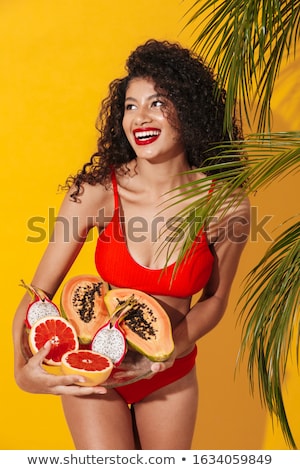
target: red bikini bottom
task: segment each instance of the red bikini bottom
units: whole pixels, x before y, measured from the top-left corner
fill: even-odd
[[[159,372],[149,379],[142,379],[134,383],[120,387],[115,388],[119,395],[124,399],[127,404],[132,404],[140,401],[153,392],[180,379],[189,373],[192,369],[194,367],[197,353],[197,346],[190,353],[183,357],[176,359],[173,366],[161,372]]]

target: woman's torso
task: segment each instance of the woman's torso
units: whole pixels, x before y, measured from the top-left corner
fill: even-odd
[[[205,287],[212,272],[213,256],[208,245],[205,233],[201,231],[182,262],[176,267],[176,263],[182,242],[183,233],[175,233],[175,227],[177,222],[171,218],[178,214],[178,206],[163,209],[155,201],[155,197],[142,191],[138,195],[136,191],[128,190],[127,186],[122,184],[122,178],[117,177],[112,173],[112,194],[113,202],[111,214],[106,213],[104,227],[99,226],[100,233],[98,238],[95,256],[96,267],[101,277],[113,287],[124,287],[133,288],[147,292],[157,298],[168,312],[174,327],[189,310],[191,297]],[[166,243],[174,234],[177,241]],[[167,244],[171,251],[167,252]]]

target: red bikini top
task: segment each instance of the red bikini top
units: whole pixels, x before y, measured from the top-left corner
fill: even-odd
[[[97,270],[102,279],[113,286],[118,287],[137,289],[145,292],[151,295],[165,295],[182,298],[189,297],[197,293],[203,289],[207,283],[211,275],[214,258],[208,245],[206,235],[202,230],[197,237],[181,263],[175,268],[176,263],[171,264],[162,269],[151,269],[138,264],[132,257],[128,250],[125,238],[120,221],[119,200],[116,177],[114,172],[112,172],[112,182],[113,186],[115,207],[112,219],[100,234],[97,243],[95,255],[95,262]]]

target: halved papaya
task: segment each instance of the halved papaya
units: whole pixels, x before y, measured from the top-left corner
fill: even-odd
[[[155,362],[159,362],[167,360],[171,355],[174,349],[174,345],[170,320],[168,314],[160,304],[151,296],[141,291],[127,288],[118,288],[108,291],[104,298],[105,303],[109,312],[110,316],[113,316],[115,311],[132,296],[135,301],[132,306],[128,309],[125,316],[119,324],[129,345],[140,353],[146,356],[151,360]]]
[[[108,285],[100,277],[93,275],[78,275],[68,280],[63,288],[61,296],[61,313],[74,327],[78,335],[79,342],[82,344],[90,344],[95,334],[109,319],[109,315],[104,301],[104,297],[108,290]]]

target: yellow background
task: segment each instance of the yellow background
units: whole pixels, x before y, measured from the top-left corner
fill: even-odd
[[[72,449],[73,445],[64,420],[59,397],[26,394],[14,384],[11,325],[15,309],[23,293],[18,285],[21,278],[29,282],[48,239],[48,233],[63,197],[56,189],[70,173],[74,173],[95,149],[97,135],[94,125],[100,102],[107,92],[108,83],[114,78],[122,75],[124,62],[130,51],[150,37],[180,41],[185,46],[192,45],[191,30],[180,33],[185,21],[182,17],[193,1],[169,0],[27,0],[0,0],[0,23],[1,63],[0,82],[1,104],[1,168],[0,179],[1,199],[1,346],[1,412],[0,449]],[[257,393],[250,395],[245,362],[234,377],[235,365],[240,340],[241,328],[236,324],[238,312],[233,309],[240,293],[243,278],[266,249],[269,244],[254,232],[245,252],[232,292],[231,301],[224,319],[217,329],[199,342],[198,371],[200,383],[200,405],[193,449],[285,449],[286,445],[279,429],[261,406]],[[279,223],[298,211],[296,192],[299,186],[299,177],[292,176],[253,196],[253,205],[258,207],[258,222],[267,214],[273,215],[265,228],[272,237],[277,234],[273,230]],[[289,82],[277,86],[274,102],[274,129],[279,130],[300,129],[297,99],[296,63],[287,67]],[[300,445],[299,414],[299,378],[293,361],[288,366],[286,401],[288,413],[296,439]],[[95,272],[93,261],[93,239],[85,247],[70,274]],[[42,241],[37,241],[37,233],[30,230],[29,222],[35,220],[44,236]]]

